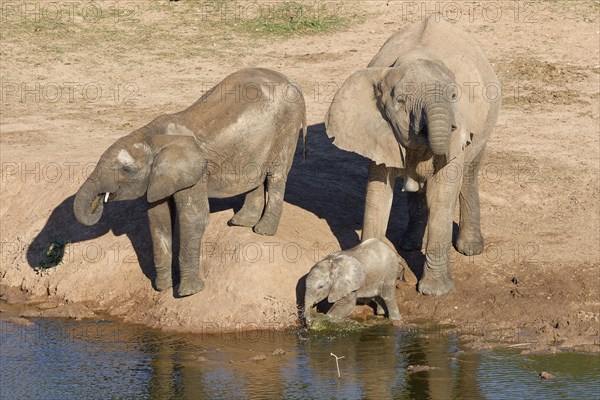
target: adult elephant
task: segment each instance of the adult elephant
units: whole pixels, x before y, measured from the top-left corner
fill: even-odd
[[[484,248],[481,233],[477,174],[487,141],[495,125],[500,107],[500,83],[482,50],[467,36],[445,21],[436,21],[437,16],[432,16],[424,21],[407,27],[391,36],[365,69],[356,72],[346,80],[335,95],[325,120],[328,135],[335,138],[334,144],[343,149],[355,152],[370,159],[362,239],[385,237],[392,202],[394,181],[397,176],[402,176],[405,191],[413,192],[409,212],[410,223],[402,242],[404,249],[419,249],[427,222],[427,242],[424,272],[418,284],[418,290],[425,295],[444,295],[455,287],[450,273],[449,254],[452,241],[452,224],[456,200],[460,196],[460,229],[456,244],[457,250],[466,255],[480,254]]]
[[[106,201],[131,200],[146,194],[156,273],[155,286],[158,291],[172,287],[172,219],[170,201],[174,203],[180,234],[179,264],[180,270],[179,296],[195,294],[204,287],[199,268],[201,240],[209,218],[209,198],[223,198],[246,193],[243,207],[230,219],[229,224],[251,227],[259,234],[272,235],[276,232],[282,211],[287,176],[292,163],[300,127],[306,135],[305,101],[299,87],[280,73],[265,69],[252,68],[235,72],[211,89],[190,107],[178,113],[161,115],[147,125],[118,140],[103,153],[95,169],[76,194],[74,204],[75,215],[79,222],[89,226],[99,222]]]

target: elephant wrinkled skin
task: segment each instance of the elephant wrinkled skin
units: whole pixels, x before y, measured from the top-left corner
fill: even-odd
[[[420,292],[427,295],[444,295],[455,287],[450,272],[449,258],[452,236],[453,212],[460,197],[460,228],[456,244],[457,250],[466,255],[480,254],[484,248],[481,233],[477,174],[487,141],[496,123],[501,97],[499,81],[485,55],[469,37],[442,19],[437,23],[434,15],[424,21],[404,28],[390,37],[366,68],[351,75],[338,90],[328,111],[325,121],[328,135],[335,138],[334,144],[342,149],[355,152],[370,159],[362,239],[385,237],[392,202],[394,181],[397,176],[403,177],[404,191],[410,191],[409,226],[400,246],[407,250],[420,250],[424,231],[427,223],[427,242],[424,271],[418,286]]]
[[[272,235],[276,232],[281,215],[287,176],[292,163],[300,127],[306,137],[305,101],[298,86],[279,73],[265,69],[244,69],[230,75],[206,93],[190,107],[178,113],[161,115],[145,126],[118,140],[103,153],[95,169],[76,194],[74,205],[77,220],[88,226],[99,222],[106,201],[130,200],[146,194],[156,273],[155,286],[160,291],[173,286],[171,274],[172,262],[172,210],[177,214],[180,237],[179,259],[180,279],[178,294],[184,296],[196,293],[204,287],[199,268],[201,240],[209,218],[208,198],[223,198],[246,193],[243,207],[230,219],[229,224],[251,227],[259,234]]]

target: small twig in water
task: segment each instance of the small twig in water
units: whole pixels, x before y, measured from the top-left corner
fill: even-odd
[[[339,364],[338,360],[341,359],[345,358],[345,356],[341,356],[339,357],[336,355],[332,353],[330,353],[330,355],[335,357],[336,361],[336,364],[338,376],[339,380],[341,378],[339,366]]]

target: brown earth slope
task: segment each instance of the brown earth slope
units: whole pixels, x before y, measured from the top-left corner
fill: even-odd
[[[302,18],[291,8],[278,13],[280,3],[265,3],[272,13],[263,18],[235,2],[216,2],[207,8],[191,2],[163,2],[96,3],[100,13],[76,7],[57,10],[44,1],[25,11],[4,3],[0,54],[2,87],[0,136],[2,177],[0,194],[1,248],[0,276],[5,298],[41,304],[23,314],[87,317],[104,310],[125,320],[161,328],[203,331],[293,326],[296,322],[296,288],[299,277],[328,252],[357,244],[363,211],[366,161],[359,156],[336,149],[325,136],[322,121],[335,90],[350,73],[365,66],[391,32],[437,8],[443,18],[455,21],[481,44],[501,78],[504,91],[503,108],[481,172],[482,227],[486,242],[484,254],[469,258],[452,251],[456,290],[441,299],[419,296],[413,287],[401,286],[398,291],[399,308],[409,321],[422,319],[453,325],[480,347],[496,339],[530,344],[539,349],[558,345],[598,351],[600,323],[599,215],[599,37],[599,1],[564,1],[463,3],[372,1],[330,5],[306,1]],[[225,226],[241,199],[211,201],[211,220],[204,239],[203,265],[207,286],[202,293],[183,299],[175,298],[172,291],[157,293],[151,288],[151,247],[143,201],[110,203],[100,224],[89,229],[76,223],[72,211],[73,195],[101,154],[114,140],[141,126],[160,113],[178,111],[195,101],[205,89],[235,70],[248,66],[260,66],[282,71],[304,88],[309,119],[308,160],[302,163],[299,148],[288,185],[283,217],[276,237],[261,237],[246,229]],[[396,244],[405,223],[399,215],[405,199],[398,192],[388,236]],[[424,259],[420,252],[402,254],[418,277]],[[62,243],[66,243],[62,264],[40,272],[34,269],[58,259]],[[242,11],[220,8],[219,4],[237,5]],[[310,19],[309,23],[294,25],[294,19]]]

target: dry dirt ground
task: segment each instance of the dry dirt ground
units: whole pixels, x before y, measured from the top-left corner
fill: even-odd
[[[332,251],[358,243],[363,210],[367,160],[333,147],[321,123],[335,90],[354,71],[365,66],[392,32],[434,10],[472,35],[488,55],[503,83],[503,108],[480,175],[482,227],[487,247],[482,255],[467,258],[452,250],[452,267],[457,289],[445,296],[433,299],[418,294],[413,286],[399,285],[397,296],[401,312],[410,323],[432,322],[451,325],[478,348],[505,341],[532,350],[571,348],[598,352],[600,323],[599,214],[599,141],[600,5],[599,1],[479,2],[302,2],[302,14],[277,2],[261,3],[261,9],[243,2],[180,2],[2,2],[1,58],[1,255],[0,276],[5,300],[33,304],[18,314],[83,318],[106,312],[128,321],[160,328],[207,332],[223,329],[280,328],[295,325],[297,283],[314,263]],[[161,113],[181,110],[196,100],[206,89],[233,71],[248,66],[268,67],[285,73],[304,89],[309,120],[308,159],[302,163],[299,147],[288,182],[283,217],[276,237],[261,237],[246,229],[225,226],[242,199],[211,201],[212,215],[204,240],[202,263],[207,288],[201,293],[180,300],[170,291],[159,293],[151,289],[152,261],[144,200],[109,204],[99,225],[87,229],[76,222],[72,212],[73,196],[103,151],[118,138],[143,125]],[[397,190],[388,237],[396,245],[406,223],[401,216],[406,199]],[[418,277],[423,263],[423,252],[401,253]]]

